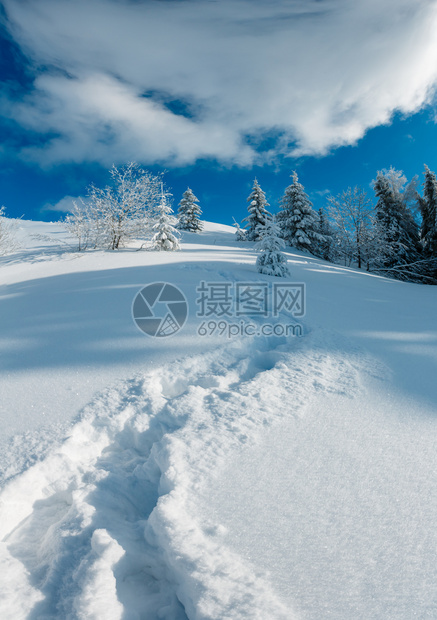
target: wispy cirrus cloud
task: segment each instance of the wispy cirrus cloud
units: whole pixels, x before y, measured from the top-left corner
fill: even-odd
[[[213,158],[229,164],[246,165],[278,155],[324,154],[335,146],[355,143],[369,128],[389,121],[394,111],[411,114],[430,101],[437,78],[437,0],[364,0],[352,3],[348,0],[184,0],[176,2],[167,0],[130,1],[126,0],[5,0],[9,30],[33,64],[35,75],[34,87],[20,101],[2,100],[3,112],[33,134],[46,136],[22,149],[21,156],[43,163],[96,161],[106,164],[129,159],[183,166],[200,158]]]

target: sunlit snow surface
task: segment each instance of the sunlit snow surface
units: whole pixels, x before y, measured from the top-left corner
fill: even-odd
[[[193,309],[200,280],[220,282],[273,281],[256,273],[252,244],[236,244],[230,227],[208,224],[203,235],[186,235],[180,253],[134,252],[77,254],[69,250],[58,225],[23,222],[20,234],[25,250],[0,260],[0,417],[2,432],[0,520],[0,615],[2,619],[241,620],[400,619],[437,618],[437,533],[434,523],[437,510],[437,367],[436,288],[395,282],[329,264],[293,251],[289,253],[290,280],[307,285],[307,312],[303,338],[202,338],[195,335],[200,320],[192,310],[187,325],[176,336],[158,341],[141,334],[131,319],[131,303],[139,289],[150,282],[170,282],[182,288]]]

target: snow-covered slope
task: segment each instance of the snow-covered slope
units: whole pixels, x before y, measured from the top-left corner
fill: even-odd
[[[437,333],[434,323],[437,289],[393,281],[333,265],[296,252],[289,252],[290,282],[306,283],[306,314],[302,320],[303,336],[198,336],[198,287],[201,283],[273,283],[276,279],[255,273],[253,245],[234,243],[233,228],[208,223],[202,235],[184,235],[181,253],[136,252],[74,254],[69,250],[59,225],[22,222],[23,251],[0,260],[0,397],[1,458],[0,527],[0,615],[1,619],[210,619],[399,619],[437,618],[436,553],[437,389],[436,385]],[[151,282],[170,282],[182,289],[189,302],[188,323],[171,338],[151,338],[141,333],[133,323],[130,307],[138,290]],[[254,317],[258,327],[269,319]]]

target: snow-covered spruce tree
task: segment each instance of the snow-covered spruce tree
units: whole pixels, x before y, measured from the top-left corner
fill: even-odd
[[[303,185],[299,183],[297,173],[294,171],[292,175],[293,183],[286,188],[284,195],[281,201],[281,210],[277,216],[277,221],[279,225],[283,239],[289,244],[300,250],[305,250],[313,253],[317,252],[317,243],[323,240],[318,230],[318,220],[317,213],[312,209],[312,204],[304,190]]]
[[[245,223],[246,235],[246,240],[251,241],[256,241],[260,238],[258,230],[259,227],[264,225],[267,219],[271,217],[271,215],[267,210],[268,205],[265,195],[258,182],[255,178],[251,193],[246,201],[249,203],[248,208],[249,215],[243,219],[243,223]]]
[[[374,184],[375,193],[378,200],[375,209],[375,221],[376,231],[375,242],[378,252],[374,262],[374,267],[380,270],[392,272],[394,276],[409,279],[414,273],[406,266],[420,263],[420,250],[418,226],[409,207],[407,199],[409,195],[406,190],[402,191],[404,183],[400,182],[406,178],[398,175],[393,184],[393,176],[388,174],[384,171],[379,171]],[[390,172],[398,172],[390,168]]]
[[[425,165],[425,177],[423,193],[423,197],[419,202],[422,218],[422,223],[420,233],[420,240],[426,256],[437,257],[437,183],[436,174]]]
[[[73,211],[64,222],[67,229],[78,238],[81,248],[96,247],[114,250],[121,248],[128,242],[133,239],[146,237],[150,231],[155,209],[160,199],[161,176],[154,175],[138,166],[134,161],[120,168],[113,166],[110,172],[112,179],[112,184],[103,188],[99,188],[93,185],[89,188],[86,200],[75,203]]]
[[[173,211],[167,199],[170,195],[164,192],[162,185],[161,188],[161,199],[156,211],[156,220],[153,226],[154,234],[152,240],[152,249],[160,251],[175,251],[180,249],[178,238],[179,238],[179,233],[176,227],[177,223],[177,218],[173,215]]]
[[[200,217],[202,211],[199,205],[199,201],[190,188],[187,188],[179,205],[178,212],[178,227],[180,230],[184,230],[192,232],[199,232],[204,229]]]
[[[321,206],[318,212],[318,232],[322,239],[317,242],[316,251],[316,255],[327,261],[333,261],[333,252],[332,247],[334,242],[333,237],[333,231],[324,210]]]
[[[256,264],[258,272],[268,275],[282,277],[289,275],[286,257],[281,250],[285,247],[285,241],[280,237],[280,230],[274,218],[267,218],[264,224],[258,228],[260,239],[255,247],[260,254],[257,258]]]

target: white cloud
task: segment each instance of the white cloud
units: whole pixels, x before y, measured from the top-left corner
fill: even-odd
[[[277,136],[274,148],[263,157],[278,154],[323,154],[333,147],[356,142],[368,128],[388,122],[395,109],[409,115],[428,102],[437,79],[437,0],[429,0],[258,0],[182,1],[76,0],[6,0],[5,4],[14,36],[33,60],[38,72],[34,91],[21,103],[2,110],[30,129],[55,135],[44,147],[28,147],[22,155],[48,165],[58,161],[98,161],[106,164],[134,159],[147,163],[158,161],[178,165],[192,162],[201,157],[214,157],[223,162],[248,165],[259,157],[250,145],[263,135]],[[185,102],[192,116],[175,115],[164,103],[171,99]]]
[[[57,212],[68,213],[72,211],[73,205],[74,202],[78,202],[82,199],[79,197],[75,197],[68,195],[65,196],[54,204],[51,203],[47,203],[41,208],[41,212],[49,212],[47,211]]]

